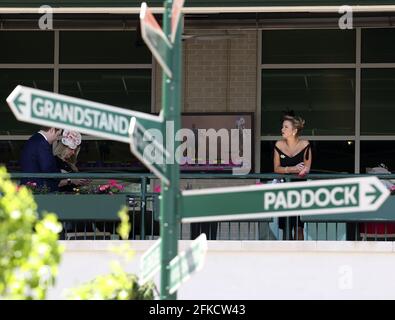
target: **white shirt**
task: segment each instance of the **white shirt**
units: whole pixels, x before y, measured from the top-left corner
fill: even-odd
[[[42,135],[45,139],[48,143],[48,140],[44,133],[40,130],[38,133]]]

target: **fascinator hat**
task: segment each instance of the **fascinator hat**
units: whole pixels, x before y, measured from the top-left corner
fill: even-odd
[[[64,130],[62,135],[61,142],[65,145],[71,149],[75,150],[81,143],[81,134],[75,131],[65,130]]]

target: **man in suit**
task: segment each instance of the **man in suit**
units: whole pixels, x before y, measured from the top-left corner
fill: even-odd
[[[57,166],[55,158],[52,151],[52,143],[57,140],[61,132],[61,129],[42,127],[40,131],[31,136],[25,144],[21,154],[20,163],[23,173],[52,173],[61,172]],[[39,187],[46,185],[50,191],[54,191],[58,190],[59,180],[55,179],[35,178],[34,179],[28,178],[21,179],[21,184],[25,184],[29,181],[36,182]]]

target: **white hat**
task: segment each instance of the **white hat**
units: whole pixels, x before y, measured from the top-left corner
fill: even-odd
[[[81,144],[81,139],[82,141],[81,134],[75,131],[64,130],[62,136],[61,142],[68,147],[74,150],[75,149]]]

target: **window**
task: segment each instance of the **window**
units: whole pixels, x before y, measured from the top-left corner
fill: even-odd
[[[60,84],[59,89],[60,93],[97,102],[109,104],[115,106],[149,113],[151,108],[151,69],[128,70],[60,70]]]
[[[1,70],[0,68],[0,107],[0,135],[7,135],[30,134],[36,131],[38,127],[35,125],[22,122],[17,120],[7,104],[6,99],[15,88],[18,85],[24,85],[30,87],[49,91],[53,91],[53,71],[44,69],[11,69]]]
[[[20,152],[27,137],[38,130],[38,126],[18,121],[6,103],[6,99],[18,84],[51,92],[56,91],[68,95],[129,109],[151,113],[152,59],[149,52],[135,31],[0,31],[0,39],[3,45],[0,55],[0,122],[0,163],[5,164],[10,171],[18,171]],[[124,170],[129,169],[146,171],[145,167],[132,156],[129,144],[84,137],[81,151],[79,157],[81,170]],[[59,45],[55,53],[55,37],[59,37]],[[59,61],[59,65],[54,62]]]
[[[366,173],[366,168],[377,167],[380,163],[384,163],[388,167],[389,171],[395,171],[395,141],[361,141],[361,155],[360,159],[361,165],[361,173]]]
[[[267,64],[280,64],[309,63],[355,63],[355,30],[334,30],[287,30],[263,31],[262,36],[262,63]]]
[[[38,64],[47,63],[54,63],[54,32],[46,31],[0,31],[0,42],[2,45],[0,52],[0,63],[34,63]]]
[[[371,29],[362,29],[361,51],[362,63],[386,63],[395,62],[395,43],[394,39],[395,37],[395,29],[391,28],[383,29],[378,29],[375,28]]]
[[[151,64],[151,55],[141,38],[140,39],[135,31],[99,31],[101,32],[93,31],[66,31],[60,33],[60,63],[75,64],[89,63],[90,64],[98,63],[105,64],[109,63],[126,64]]]
[[[361,74],[361,134],[366,135],[395,135],[395,126],[394,122],[395,110],[394,106],[395,98],[395,69],[364,69]]]
[[[128,171],[128,170],[148,172],[148,170],[130,151],[130,147],[128,144],[107,140],[94,140],[88,141],[83,139],[80,152],[78,156],[78,168],[82,171],[95,171],[100,170],[109,171],[107,170],[116,171]]]
[[[313,69],[305,70],[268,70],[264,69],[262,72],[262,120],[261,131],[263,135],[280,135],[282,117],[285,110],[292,110],[306,120],[306,125],[302,135],[347,135],[354,134],[355,130],[354,126],[355,110],[355,71],[346,69],[321,69],[317,70]]]

